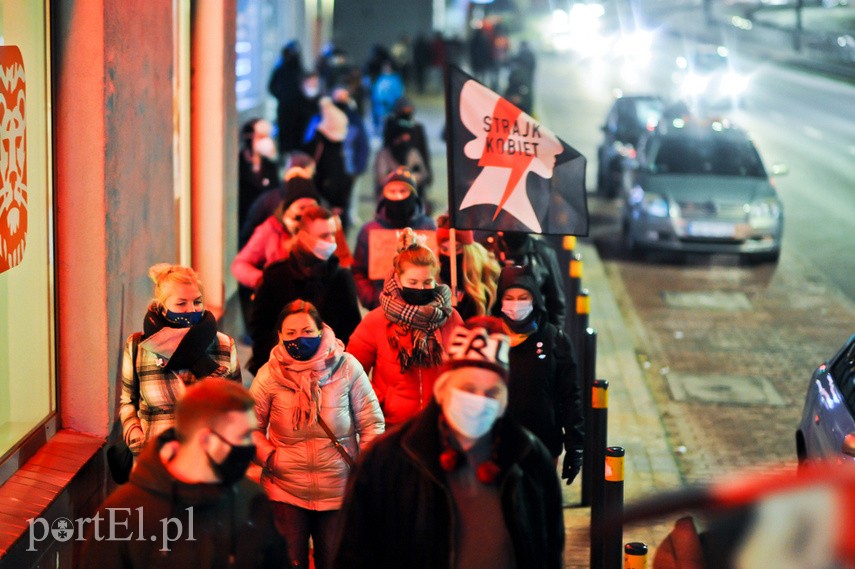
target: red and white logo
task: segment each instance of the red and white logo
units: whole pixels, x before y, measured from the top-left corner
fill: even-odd
[[[25,251],[28,222],[28,197],[26,149],[26,85],[23,61],[20,50],[15,46],[0,46],[0,274],[20,264]]]

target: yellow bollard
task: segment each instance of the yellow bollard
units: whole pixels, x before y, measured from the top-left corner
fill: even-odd
[[[647,561],[648,549],[647,545],[641,542],[631,542],[624,545],[624,569],[647,569]]]

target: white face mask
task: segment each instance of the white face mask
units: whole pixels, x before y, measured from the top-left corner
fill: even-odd
[[[443,407],[444,416],[454,430],[471,439],[477,439],[488,433],[499,416],[501,408],[500,402],[495,399],[478,395],[455,388],[451,388],[448,398]]]
[[[253,149],[257,154],[270,159],[274,159],[276,156],[276,148],[272,138],[268,137],[257,139],[253,142]]]
[[[314,237],[302,231],[299,235],[305,246],[319,259],[325,261],[329,259],[335,251],[337,247],[337,243],[328,241]]]
[[[502,311],[510,320],[517,321],[521,321],[528,317],[533,312],[533,304],[531,300],[517,300],[513,301],[509,300],[502,300]]]

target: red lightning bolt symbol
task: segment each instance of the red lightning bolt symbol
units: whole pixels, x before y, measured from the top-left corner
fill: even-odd
[[[493,221],[497,217],[513,190],[528,168],[533,157],[522,154],[504,154],[504,145],[506,145],[506,137],[502,145],[498,146],[494,144],[485,147],[484,152],[478,163],[479,166],[491,166],[511,169],[511,173],[505,189],[494,214]],[[513,126],[522,111],[503,98],[499,98],[493,112],[492,125],[508,124]]]

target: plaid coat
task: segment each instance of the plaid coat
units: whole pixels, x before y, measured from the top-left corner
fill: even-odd
[[[145,349],[139,342],[140,332],[130,336],[125,343],[122,365],[122,389],[119,412],[122,423],[123,437],[133,453],[137,455],[146,442],[173,426],[175,402],[184,394],[186,387],[198,381],[189,370],[171,371],[158,365],[158,355]],[[241,382],[241,373],[234,340],[225,334],[218,332],[216,341],[208,348],[208,353],[219,366],[213,375]],[[142,428],[143,438],[132,442],[130,437],[136,425]],[[132,353],[135,344],[137,348],[136,358]]]

